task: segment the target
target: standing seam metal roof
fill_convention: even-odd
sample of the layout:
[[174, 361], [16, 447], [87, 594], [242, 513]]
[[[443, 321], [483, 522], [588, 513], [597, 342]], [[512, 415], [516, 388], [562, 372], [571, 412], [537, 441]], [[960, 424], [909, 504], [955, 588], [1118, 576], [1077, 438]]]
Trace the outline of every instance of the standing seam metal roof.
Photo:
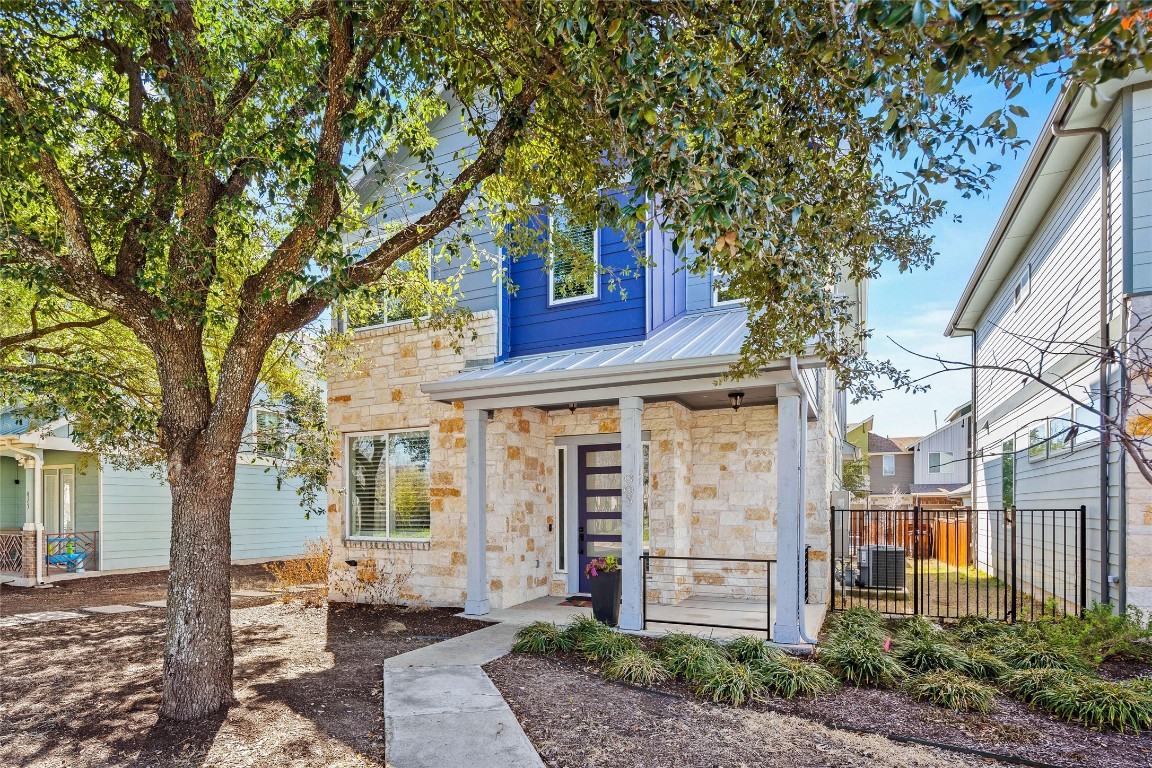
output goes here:
[[482, 368], [466, 370], [442, 381], [449, 382], [474, 381], [520, 375], [622, 366], [631, 364], [700, 359], [736, 357], [748, 333], [746, 312], [743, 308], [687, 315], [676, 319], [647, 339], [633, 344], [571, 351], [509, 360]]

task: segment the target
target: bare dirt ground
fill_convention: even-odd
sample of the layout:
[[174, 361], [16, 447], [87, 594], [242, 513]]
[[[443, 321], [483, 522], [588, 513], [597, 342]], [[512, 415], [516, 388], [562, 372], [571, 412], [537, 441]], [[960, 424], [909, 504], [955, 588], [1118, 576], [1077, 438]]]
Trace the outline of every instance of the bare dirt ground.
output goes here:
[[[680, 682], [667, 682], [647, 691], [601, 680], [597, 665], [571, 653], [550, 658], [514, 653], [485, 667], [543, 756], [553, 767], [590, 765], [617, 749], [634, 756], [637, 764], [683, 768], [753, 765], [778, 766], [949, 765], [996, 764], [979, 757], [904, 745], [876, 736], [862, 736], [825, 727], [822, 723], [954, 745], [1047, 765], [1092, 768], [1145, 768], [1152, 765], [1152, 733], [1119, 733], [1095, 731], [1057, 719], [1000, 695], [993, 712], [986, 714], [956, 712], [914, 700], [902, 692], [848, 687], [818, 698], [770, 699], [738, 709], [701, 702]], [[1145, 665], [1112, 665], [1101, 671], [1122, 678], [1145, 671]]]
[[997, 765], [991, 761], [910, 745], [898, 744], [880, 736], [860, 735], [825, 728], [805, 720], [773, 712], [731, 708], [704, 703], [672, 694], [637, 689], [604, 681], [594, 673], [560, 660], [514, 653], [484, 667], [500, 690], [547, 764], [556, 768], [579, 768], [602, 765], [635, 765], [650, 768], [893, 768], [954, 768], [977, 765]]
[[453, 610], [406, 611], [401, 609], [343, 605], [315, 609], [268, 599], [234, 601], [235, 688], [239, 704], [220, 717], [193, 725], [159, 722], [157, 716], [165, 614], [163, 610], [22, 625], [0, 630], [0, 759], [5, 768], [91, 768], [113, 766], [140, 768], [175, 768], [271, 766], [346, 768], [383, 765], [383, 738], [380, 699], [381, 661], [386, 658], [485, 626], [453, 615]]
[[[128, 604], [165, 599], [168, 574], [167, 569], [125, 574], [113, 574], [60, 580], [44, 587], [15, 587], [0, 583], [0, 616], [55, 610], [67, 610], [85, 607], [116, 604]], [[261, 564], [249, 565], [232, 565], [231, 580], [234, 589], [271, 590], [275, 588], [276, 581]]]

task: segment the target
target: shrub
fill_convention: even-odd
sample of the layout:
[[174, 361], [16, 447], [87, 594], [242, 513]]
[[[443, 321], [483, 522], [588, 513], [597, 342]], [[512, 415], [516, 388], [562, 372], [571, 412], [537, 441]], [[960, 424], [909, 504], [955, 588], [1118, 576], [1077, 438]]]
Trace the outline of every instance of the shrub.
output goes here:
[[518, 630], [513, 647], [513, 651], [518, 652], [550, 655], [559, 651], [570, 651], [574, 646], [571, 637], [563, 630], [552, 622], [537, 621]]
[[906, 686], [907, 691], [918, 700], [926, 700], [949, 709], [965, 711], [987, 712], [991, 710], [995, 696], [995, 690], [989, 686], [966, 676], [959, 671], [951, 669], [918, 674], [909, 680]]
[[824, 647], [820, 652], [819, 660], [832, 674], [842, 681], [857, 686], [873, 686], [878, 687], [891, 685], [905, 676], [905, 670], [895, 658], [884, 651], [877, 642], [873, 642], [871, 638], [849, 637], [835, 640]]
[[590, 636], [611, 633], [611, 628], [590, 616], [582, 615], [580, 616], [573, 616], [565, 631], [572, 641], [575, 647], [579, 648], [581, 641]]
[[903, 665], [913, 671], [922, 673], [940, 670], [966, 670], [968, 658], [962, 651], [938, 639], [927, 637], [914, 636], [897, 642], [894, 654]]
[[939, 636], [940, 632], [934, 624], [923, 616], [914, 616], [900, 622], [896, 631], [899, 638], [907, 640], [935, 638]]
[[1060, 669], [1079, 672], [1088, 672], [1088, 666], [1074, 648], [1050, 644], [1037, 635], [1029, 633], [1019, 637], [1013, 638], [993, 650], [1011, 667], [1018, 670], [1031, 669]]
[[699, 695], [704, 696], [718, 703], [723, 703], [738, 707], [757, 697], [759, 690], [759, 683], [756, 675], [748, 664], [722, 659], [719, 663], [709, 667], [706, 673], [696, 677], [694, 691]]
[[673, 643], [671, 647], [661, 646], [660, 657], [666, 669], [674, 676], [691, 683], [698, 682], [712, 675], [716, 668], [730, 661], [725, 654], [721, 646], [711, 642], [697, 639], [697, 642], [685, 642]]
[[1032, 692], [1030, 703], [1066, 720], [1079, 722], [1089, 727], [1125, 731], [1138, 731], [1152, 728], [1152, 697], [1139, 685], [1133, 685], [1129, 682], [1111, 682], [1088, 676], [1071, 674], [1063, 677], [1052, 676], [1047, 684]]
[[982, 616], [973, 615], [961, 618], [953, 630], [954, 637], [961, 642], [976, 642], [997, 637], [1010, 630], [1008, 626], [1002, 622]]
[[982, 648], [975, 648], [966, 652], [965, 668], [971, 677], [993, 680], [999, 679], [1010, 671], [1010, 667], [996, 655]]
[[658, 647], [661, 654], [671, 653], [680, 648], [687, 646], [703, 646], [716, 649], [720, 649], [719, 644], [712, 640], [688, 633], [680, 632], [674, 632], [663, 636], [658, 640]]
[[776, 648], [757, 638], [749, 636], [744, 636], [735, 639], [726, 644], [724, 648], [728, 655], [734, 660], [749, 664], [764, 660], [781, 656], [782, 652]]
[[641, 686], [649, 686], [668, 679], [669, 673], [658, 659], [638, 649], [621, 652], [603, 666], [602, 673], [605, 677]]
[[609, 661], [628, 651], [639, 650], [639, 645], [634, 638], [617, 633], [607, 628], [603, 632], [586, 635], [578, 641], [578, 650], [588, 659], [594, 661]]
[[1130, 607], [1127, 613], [1117, 614], [1109, 604], [1095, 604], [1082, 616], [1071, 615], [1058, 619], [1044, 620], [1033, 625], [1034, 633], [1042, 637], [1051, 645], [1075, 649], [1083, 658], [1092, 663], [1098, 663], [1110, 658], [1124, 658], [1138, 660], [1152, 660], [1152, 625], [1146, 622], [1143, 613], [1135, 607]]
[[869, 608], [858, 606], [849, 609], [839, 614], [830, 630], [833, 635], [862, 635], [883, 636], [883, 616], [879, 612]]
[[[305, 543], [304, 552], [301, 556], [281, 562], [266, 563], [262, 567], [274, 577], [281, 601], [286, 603], [297, 598], [309, 605], [321, 606], [327, 596], [331, 551], [331, 545], [326, 541], [310, 541]], [[307, 591], [297, 591], [292, 588], [309, 587]]]
[[798, 694], [812, 696], [835, 689], [837, 680], [824, 668], [816, 664], [783, 654], [752, 663], [752, 669], [761, 687], [768, 692], [789, 700]]
[[1049, 668], [1023, 670], [1011, 672], [1003, 678], [1003, 685], [1012, 696], [1026, 703], [1032, 704], [1035, 696], [1041, 691], [1060, 682], [1074, 679], [1076, 675], [1066, 670]]

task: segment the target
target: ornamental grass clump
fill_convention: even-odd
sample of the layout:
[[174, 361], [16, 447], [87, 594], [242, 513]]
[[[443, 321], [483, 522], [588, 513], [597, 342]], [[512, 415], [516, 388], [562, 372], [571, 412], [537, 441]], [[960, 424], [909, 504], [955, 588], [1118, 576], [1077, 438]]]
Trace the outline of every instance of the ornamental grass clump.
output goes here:
[[968, 658], [963, 651], [935, 637], [914, 635], [905, 639], [901, 639], [896, 645], [894, 655], [909, 670], [921, 673], [942, 670], [954, 670], [967, 671]]
[[733, 660], [749, 664], [781, 656], [782, 651], [757, 638], [749, 636], [742, 636], [727, 643], [723, 648]]
[[905, 690], [917, 700], [924, 700], [953, 710], [978, 712], [985, 713], [991, 711], [995, 697], [995, 691], [992, 687], [968, 677], [959, 671], [952, 668], [915, 675], [905, 685]]
[[783, 654], [752, 663], [751, 667], [761, 687], [767, 692], [789, 700], [798, 694], [811, 697], [834, 690], [838, 684], [835, 677], [825, 669], [817, 664]]
[[[710, 641], [685, 635], [669, 642], [662, 642], [659, 647], [660, 659], [667, 670], [676, 677], [689, 683], [698, 683], [712, 675], [716, 668], [730, 661], [722, 646]], [[690, 641], [684, 637], [691, 637]]]
[[961, 618], [951, 633], [959, 642], [972, 643], [992, 639], [1011, 631], [1009, 627], [1002, 622], [983, 616], [972, 615]]
[[550, 655], [560, 651], [571, 651], [575, 644], [566, 632], [552, 622], [538, 621], [521, 628], [516, 634], [513, 651], [517, 652]]
[[1152, 697], [1144, 686], [1127, 681], [1121, 682], [1107, 681], [1090, 676], [1067, 673], [1062, 676], [1051, 676], [1030, 691], [1029, 703], [1065, 720], [1081, 723], [1087, 727], [1125, 732], [1152, 729]]
[[1096, 664], [1111, 658], [1119, 658], [1142, 661], [1152, 660], [1152, 623], [1146, 622], [1144, 614], [1134, 606], [1124, 613], [1116, 613], [1110, 604], [1095, 604], [1081, 616], [1070, 615], [1057, 619], [1046, 619], [1031, 625], [1030, 634], [1040, 637], [1049, 645], [1073, 649], [1089, 663]]
[[722, 658], [720, 661], [695, 678], [693, 689], [696, 694], [708, 698], [714, 702], [738, 707], [758, 697], [760, 686], [756, 675], [750, 665]]
[[905, 670], [895, 658], [884, 650], [880, 643], [873, 638], [848, 636], [850, 637], [836, 637], [822, 649], [819, 655], [819, 662], [841, 681], [856, 686], [884, 687], [893, 685], [906, 676]]
[[999, 656], [1012, 668], [1017, 670], [1036, 669], [1060, 669], [1082, 673], [1089, 672], [1089, 666], [1074, 648], [1050, 644], [1036, 635], [1030, 634], [1011, 638], [1007, 642], [987, 643], [983, 646]]
[[884, 622], [883, 615], [872, 609], [858, 606], [849, 609], [838, 615], [837, 619], [831, 629], [833, 635], [861, 635], [882, 637], [884, 632]]
[[1027, 704], [1031, 704], [1040, 691], [1055, 685], [1077, 679], [1077, 674], [1062, 669], [1044, 668], [1014, 671], [1007, 674], [1002, 681], [1003, 687], [1015, 698]]
[[905, 640], [915, 640], [933, 638], [938, 638], [942, 632], [930, 621], [922, 616], [914, 616], [901, 621], [897, 628], [896, 633], [899, 638]]
[[966, 658], [965, 667], [968, 674], [975, 678], [990, 680], [998, 680], [1010, 671], [1008, 664], [991, 652], [982, 648], [972, 648], [965, 653]]
[[592, 661], [609, 661], [627, 652], [639, 650], [639, 645], [634, 638], [618, 633], [607, 628], [604, 632], [589, 634], [581, 638], [578, 645], [578, 650], [588, 659]]
[[640, 686], [650, 686], [668, 679], [670, 675], [660, 660], [639, 649], [635, 649], [622, 652], [609, 660], [602, 668], [602, 673], [604, 677]]

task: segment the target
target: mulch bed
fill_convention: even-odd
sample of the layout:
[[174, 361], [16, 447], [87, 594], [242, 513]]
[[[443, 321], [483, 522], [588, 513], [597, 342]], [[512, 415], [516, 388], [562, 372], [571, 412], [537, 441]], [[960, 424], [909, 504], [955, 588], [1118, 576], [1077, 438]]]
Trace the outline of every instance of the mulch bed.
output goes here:
[[[42, 587], [16, 587], [0, 583], [0, 616], [116, 604], [127, 604], [164, 599], [166, 594], [168, 571], [164, 569], [134, 573], [97, 575], [59, 580]], [[272, 590], [277, 582], [262, 564], [231, 565], [231, 581], [234, 589]]]
[[453, 616], [459, 609], [409, 610], [398, 608], [339, 604], [318, 608], [266, 599], [245, 601], [233, 609], [236, 706], [221, 716], [193, 724], [168, 723], [157, 719], [164, 634], [164, 610], [23, 625], [0, 629], [0, 764], [22, 768], [131, 766], [137, 768], [312, 766], [358, 767], [383, 765], [381, 663], [386, 658], [482, 628], [485, 624]]
[[[1096, 731], [1068, 723], [1003, 696], [997, 696], [995, 710], [987, 715], [955, 712], [931, 704], [918, 702], [901, 692], [841, 686], [836, 692], [814, 699], [799, 696], [791, 701], [777, 698], [736, 709], [707, 704], [718, 712], [737, 713], [769, 712], [797, 716], [805, 720], [949, 744], [1059, 766], [1098, 768], [1146, 768], [1152, 764], [1152, 733], [1130, 734]], [[543, 694], [560, 679], [581, 681], [585, 686], [595, 679], [600, 667], [575, 654], [560, 654], [549, 659], [517, 654], [492, 664], [497, 676], [503, 675], [510, 697], [521, 699], [527, 731], [541, 702], [531, 693], [537, 685]], [[679, 706], [687, 701], [700, 702], [683, 683], [669, 682], [644, 691], [601, 680], [599, 684], [624, 691], [613, 696], [673, 698]], [[1102, 666], [1101, 674], [1119, 679], [1146, 673], [1149, 665], [1115, 662]], [[508, 676], [501, 664], [524, 673], [526, 680]], [[562, 760], [555, 765], [580, 765], [579, 759], [566, 763]], [[666, 745], [652, 745], [658, 755]], [[637, 721], [640, 734], [647, 732]], [[625, 719], [636, 719], [636, 715], [628, 714]], [[970, 756], [967, 761], [980, 760]]]

